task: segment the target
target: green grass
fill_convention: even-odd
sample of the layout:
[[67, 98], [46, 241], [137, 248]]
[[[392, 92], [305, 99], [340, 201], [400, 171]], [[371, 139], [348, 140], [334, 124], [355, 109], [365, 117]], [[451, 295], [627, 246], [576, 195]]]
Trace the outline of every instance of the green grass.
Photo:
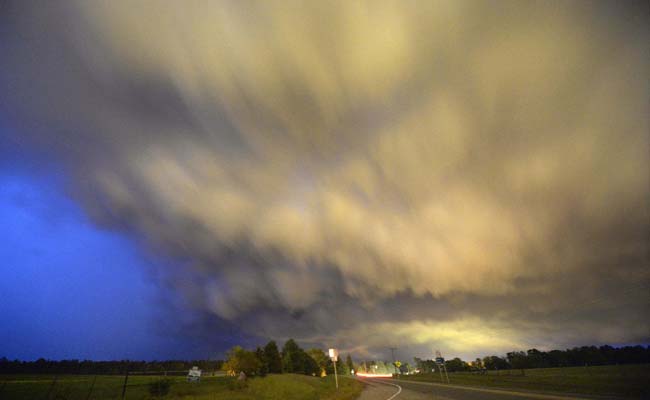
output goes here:
[[[232, 377], [206, 377], [199, 383], [187, 383], [184, 377], [169, 377], [173, 382], [170, 393], [162, 399], [232, 400], [349, 400], [356, 399], [364, 387], [360, 382], [350, 379], [339, 379], [340, 390], [335, 389], [334, 377], [318, 378], [299, 375], [284, 374], [250, 379], [242, 386]], [[10, 400], [47, 400], [86, 400], [94, 377], [81, 375], [64, 375], [58, 377], [56, 383], [52, 385], [54, 376], [45, 375], [0, 375], [0, 398]], [[90, 399], [121, 399], [124, 376], [97, 376]], [[149, 394], [149, 384], [158, 380], [157, 376], [135, 376], [129, 376], [126, 392], [126, 399], [131, 400], [157, 399]]]
[[[450, 384], [515, 389], [521, 389], [535, 391], [547, 391], [591, 395], [606, 395], [641, 398], [650, 398], [650, 363], [640, 365], [602, 366], [531, 369], [525, 370], [525, 375], [521, 375], [521, 370], [501, 371], [491, 371], [486, 375], [480, 375], [469, 373], [449, 373]], [[441, 383], [439, 373], [399, 377], [400, 379]]]

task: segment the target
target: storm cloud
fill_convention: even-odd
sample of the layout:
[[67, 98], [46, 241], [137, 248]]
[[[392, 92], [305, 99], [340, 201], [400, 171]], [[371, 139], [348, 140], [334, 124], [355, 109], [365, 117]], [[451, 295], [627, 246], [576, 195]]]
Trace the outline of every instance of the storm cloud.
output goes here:
[[[650, 215], [649, 36], [648, 5], [575, 2], [223, 2], [72, 1], [64, 3], [15, 2], [5, 5], [1, 16], [0, 111], [17, 128], [13, 142], [50, 155], [69, 172], [69, 189], [96, 224], [129, 232], [151, 251], [181, 261], [182, 268], [163, 271], [173, 286], [195, 308], [232, 322], [251, 334], [279, 339], [293, 336], [305, 343], [336, 345], [360, 354], [376, 354], [392, 344], [425, 355], [438, 348], [464, 357], [531, 347], [546, 348], [595, 343], [637, 343], [650, 341], [649, 311]], [[196, 279], [175, 280], [188, 272]]]

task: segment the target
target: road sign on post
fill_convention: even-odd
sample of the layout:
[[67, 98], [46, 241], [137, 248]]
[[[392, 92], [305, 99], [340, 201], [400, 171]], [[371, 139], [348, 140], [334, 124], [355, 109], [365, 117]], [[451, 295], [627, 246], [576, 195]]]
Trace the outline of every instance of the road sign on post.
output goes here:
[[338, 381], [336, 363], [338, 359], [338, 350], [333, 348], [329, 348], [329, 356], [331, 359], [333, 363], [334, 367], [335, 377], [336, 388], [338, 391]]
[[436, 350], [435, 354], [436, 356], [435, 361], [439, 368], [440, 373], [441, 377], [441, 383], [443, 380], [442, 372], [444, 368], [444, 370], [447, 382], [448, 383], [450, 383], [446, 367], [445, 360], [441, 355], [440, 351]]

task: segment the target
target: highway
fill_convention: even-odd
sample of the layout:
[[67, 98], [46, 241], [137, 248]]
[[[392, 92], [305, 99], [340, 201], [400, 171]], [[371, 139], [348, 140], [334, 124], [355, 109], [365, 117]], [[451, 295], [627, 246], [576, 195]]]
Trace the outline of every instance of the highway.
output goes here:
[[359, 400], [485, 400], [583, 400], [587, 397], [581, 397], [558, 394], [549, 394], [471, 387], [421, 382], [413, 382], [383, 378], [358, 378], [367, 385]]

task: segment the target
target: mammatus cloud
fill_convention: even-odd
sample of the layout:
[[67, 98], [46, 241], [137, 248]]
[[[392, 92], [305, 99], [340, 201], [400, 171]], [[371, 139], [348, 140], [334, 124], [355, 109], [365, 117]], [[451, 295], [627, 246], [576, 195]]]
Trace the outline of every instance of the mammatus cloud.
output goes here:
[[156, 251], [182, 260], [200, 279], [176, 286], [198, 307], [241, 325], [251, 333], [327, 343], [370, 353], [395, 342], [471, 355], [523, 346], [549, 347], [594, 342], [621, 343], [650, 340], [650, 327], [643, 317], [649, 310], [650, 145], [648, 116], [648, 10], [646, 5], [500, 3], [461, 2], [217, 3], [83, 2], [45, 6], [10, 4], [3, 22], [2, 109], [34, 148], [48, 146], [72, 174], [71, 188], [96, 222], [132, 231]]

